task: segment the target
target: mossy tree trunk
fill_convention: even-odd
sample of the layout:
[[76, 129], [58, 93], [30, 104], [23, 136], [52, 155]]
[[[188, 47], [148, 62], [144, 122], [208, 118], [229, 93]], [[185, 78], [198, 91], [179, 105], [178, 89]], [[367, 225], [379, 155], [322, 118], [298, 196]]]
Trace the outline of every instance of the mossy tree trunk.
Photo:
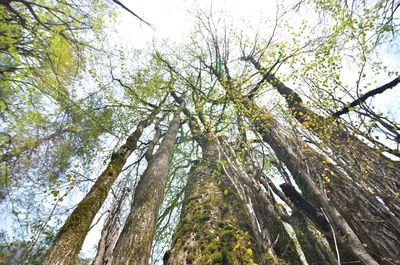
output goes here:
[[250, 217], [244, 204], [236, 194], [233, 186], [229, 184], [228, 178], [220, 163], [216, 142], [212, 143], [203, 141], [203, 157], [191, 170], [185, 192], [185, 196], [181, 213], [181, 218], [173, 238], [171, 254], [167, 262], [170, 265], [191, 264], [195, 265], [212, 264], [255, 264], [261, 255], [258, 245], [251, 239], [254, 238]]
[[168, 173], [169, 164], [172, 157], [175, 140], [180, 126], [180, 114], [181, 110], [179, 110], [171, 122], [166, 134], [161, 143], [159, 148], [149, 162], [147, 167], [136, 188], [130, 214], [129, 214], [123, 229], [115, 247], [113, 255], [112, 264], [137, 265], [147, 265], [149, 260], [159, 209], [163, 198], [166, 181]]
[[252, 57], [248, 57], [256, 69], [263, 73], [264, 79], [276, 89], [284, 98], [294, 118], [321, 139], [325, 145], [333, 151], [332, 157], [336, 158], [337, 162], [342, 161], [346, 162], [340, 164], [349, 176], [368, 187], [384, 201], [386, 206], [390, 209], [392, 214], [400, 218], [400, 199], [397, 193], [400, 188], [400, 174], [398, 169], [400, 165], [398, 161], [394, 161], [384, 156], [381, 151], [371, 147], [339, 126], [339, 121], [334, 117], [324, 117], [313, 111], [304, 104], [299, 94], [282, 82], [274, 75], [265, 69]]
[[59, 231], [57, 236], [46, 257], [44, 265], [65, 265], [76, 264], [79, 253], [85, 238], [92, 222], [107, 196], [110, 189], [114, 182], [117, 178], [131, 153], [136, 149], [138, 141], [144, 129], [152, 123], [158, 111], [158, 107], [145, 119], [139, 122], [135, 131], [131, 134], [123, 145], [112, 155], [111, 160], [105, 170], [99, 176], [89, 192], [73, 211]]
[[[337, 188], [334, 187], [329, 190], [331, 195], [338, 195], [330, 201], [316, 186], [319, 181], [326, 168], [332, 173], [332, 182], [337, 181], [345, 181], [345, 178], [335, 169], [333, 165], [329, 166], [325, 159], [303, 143], [299, 139], [295, 139], [288, 133], [283, 130], [275, 119], [247, 97], [234, 95], [234, 100], [245, 115], [254, 125], [255, 129], [262, 135], [264, 141], [268, 143], [274, 151], [277, 156], [286, 166], [298, 183], [317, 205], [324, 207], [336, 228], [342, 232], [342, 236], [347, 239], [340, 240], [353, 255], [353, 256], [364, 264], [378, 264], [364, 248], [364, 247], [352, 228], [359, 227], [361, 221], [355, 222], [351, 228], [348, 222], [352, 223], [351, 214], [345, 213], [349, 219], [345, 219], [338, 211], [335, 207], [336, 206], [343, 211], [343, 207], [352, 202], [351, 193], [343, 192], [343, 187]], [[367, 231], [357, 235], [368, 237], [368, 233]], [[344, 187], [351, 188], [350, 183], [346, 183]], [[310, 164], [303, 164], [308, 161]], [[354, 208], [359, 210], [359, 207]]]

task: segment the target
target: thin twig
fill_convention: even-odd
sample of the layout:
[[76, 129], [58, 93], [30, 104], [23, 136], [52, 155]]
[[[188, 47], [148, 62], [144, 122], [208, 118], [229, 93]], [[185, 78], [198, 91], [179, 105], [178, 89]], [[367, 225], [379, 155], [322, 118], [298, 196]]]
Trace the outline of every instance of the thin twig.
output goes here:
[[337, 242], [335, 232], [333, 227], [328, 217], [324, 211], [322, 207], [321, 206], [321, 211], [323, 214], [325, 218], [328, 222], [332, 232], [334, 242], [335, 246], [335, 248], [337, 256], [338, 265], [342, 264], [341, 263], [340, 259], [340, 255]]

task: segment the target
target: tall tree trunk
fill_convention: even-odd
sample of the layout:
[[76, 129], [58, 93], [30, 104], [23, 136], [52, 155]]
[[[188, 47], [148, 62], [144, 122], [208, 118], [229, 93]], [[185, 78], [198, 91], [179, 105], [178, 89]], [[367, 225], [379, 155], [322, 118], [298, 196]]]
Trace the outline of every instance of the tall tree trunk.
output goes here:
[[[298, 253], [294, 242], [287, 231], [280, 217], [276, 207], [276, 202], [267, 192], [261, 188], [261, 184], [257, 178], [258, 173], [261, 169], [258, 168], [254, 160], [256, 156], [253, 153], [251, 149], [246, 150], [245, 144], [239, 144], [238, 153], [231, 147], [229, 143], [225, 141], [220, 136], [219, 141], [219, 146], [227, 162], [226, 163], [232, 172], [231, 176], [238, 176], [235, 178], [231, 178], [231, 182], [235, 182], [236, 186], [242, 190], [242, 196], [246, 204], [251, 206], [254, 212], [252, 219], [257, 221], [253, 229], [258, 245], [262, 246], [262, 252], [268, 252], [270, 247], [278, 257], [292, 265], [303, 264]], [[243, 164], [237, 158], [237, 153], [243, 157]], [[256, 236], [260, 233], [260, 237]], [[253, 211], [249, 209], [249, 212]]]
[[367, 186], [371, 191], [382, 199], [393, 214], [400, 218], [400, 200], [398, 193], [400, 190], [400, 183], [399, 162], [394, 161], [384, 156], [380, 151], [370, 147], [355, 136], [349, 133], [340, 127], [335, 117], [323, 117], [306, 107], [299, 94], [279, 80], [276, 76], [272, 74], [261, 66], [253, 57], [246, 58], [253, 63], [256, 69], [263, 73], [263, 78], [277, 90], [285, 99], [288, 106], [296, 120], [313, 132], [323, 141], [325, 145], [333, 150], [333, 157], [336, 157], [338, 161], [344, 161], [343, 166], [348, 175]]
[[[241, 91], [237, 89], [229, 74], [225, 63], [225, 74], [218, 71], [212, 66], [207, 66], [213, 73], [224, 87], [237, 107], [253, 124], [256, 131], [261, 134], [263, 140], [271, 146], [277, 156], [286, 166], [304, 193], [317, 205], [324, 208], [335, 227], [342, 234], [338, 238], [340, 243], [358, 260], [365, 264], [378, 264], [375, 259], [385, 262], [399, 259], [399, 222], [379, 201], [360, 185], [354, 185], [354, 181], [340, 171], [323, 156], [315, 151], [299, 138], [295, 138], [283, 129], [273, 116], [255, 103], [250, 97], [242, 95]], [[327, 188], [330, 195], [324, 194]], [[372, 215], [375, 220], [370, 220]]]
[[272, 248], [279, 258], [286, 261], [289, 264], [295, 265], [296, 264], [302, 264], [301, 260], [298, 253], [294, 242], [287, 231], [282, 220], [278, 214], [275, 207], [275, 202], [272, 201], [270, 197], [260, 190], [253, 188], [252, 197], [253, 207], [255, 211], [263, 231], [263, 238], [268, 241], [270, 247]]
[[135, 190], [134, 199], [131, 207], [131, 211], [115, 247], [112, 264], [139, 265], [147, 265], [149, 260], [159, 209], [163, 199], [165, 186], [168, 173], [169, 164], [172, 157], [174, 144], [180, 125], [180, 119], [181, 107], [171, 122], [168, 130], [158, 149], [150, 161]]
[[[285, 208], [279, 208], [277, 209], [283, 221], [291, 225], [296, 235], [299, 244], [303, 252], [308, 264], [312, 264], [316, 265], [321, 264], [334, 265], [338, 264], [337, 255], [334, 251], [336, 247], [331, 248], [324, 236], [318, 230], [318, 224], [314, 223], [307, 219], [302, 210], [296, 209], [296, 205], [292, 203], [291, 199], [286, 196], [283, 192], [277, 189], [277, 188], [271, 180], [262, 180], [262, 184], [267, 190], [271, 190], [292, 209], [292, 214], [289, 216]], [[343, 259], [343, 255], [348, 255], [348, 252], [340, 253], [341, 261], [353, 260], [351, 254], [349, 259]], [[282, 173], [282, 171], [278, 169]]]
[[[191, 170], [185, 192], [185, 196], [181, 213], [181, 218], [173, 237], [172, 249], [166, 264], [173, 265], [190, 264], [194, 265], [213, 264], [254, 264], [260, 252], [256, 242], [252, 241], [253, 235], [252, 223], [243, 201], [237, 196], [237, 192], [229, 182], [227, 174], [219, 162], [220, 158], [216, 142], [209, 142], [203, 141], [203, 158]], [[268, 260], [278, 260], [274, 255], [267, 256]]]
[[[238, 107], [242, 108], [245, 115], [254, 125], [256, 130], [262, 135], [264, 141], [268, 143], [274, 151], [277, 156], [286, 166], [304, 192], [318, 205], [323, 206], [332, 220], [336, 228], [340, 230], [346, 238], [342, 242], [351, 253], [364, 264], [378, 264], [365, 250], [362, 243], [367, 242], [374, 246], [373, 242], [376, 241], [376, 245], [381, 242], [392, 248], [388, 251], [385, 247], [380, 249], [381, 253], [380, 258], [393, 257], [393, 251], [397, 252], [396, 248], [397, 242], [392, 242], [396, 237], [391, 236], [397, 232], [390, 229], [385, 229], [383, 234], [381, 224], [375, 228], [374, 236], [379, 236], [379, 238], [372, 238], [370, 234], [371, 226], [365, 227], [365, 220], [369, 220], [374, 213], [369, 205], [371, 198], [365, 198], [355, 201], [353, 183], [333, 166], [328, 163], [325, 158], [318, 154], [299, 139], [295, 139], [289, 134], [283, 130], [270, 114], [266, 112], [252, 101], [245, 97], [241, 97], [239, 102]], [[322, 174], [327, 171], [331, 174], [330, 179], [333, 183], [325, 185], [330, 187], [329, 192], [331, 201], [315, 186], [322, 183]], [[343, 216], [338, 212], [334, 205], [343, 212]], [[364, 208], [360, 208], [358, 204], [364, 204]], [[363, 241], [361, 242], [357, 235], [362, 237]], [[374, 252], [379, 250], [379, 248], [373, 248]], [[357, 189], [357, 192], [362, 192], [362, 189]], [[354, 230], [360, 233], [355, 234]], [[391, 221], [389, 216], [387, 221]], [[351, 228], [348, 223], [352, 224]], [[357, 209], [357, 213], [353, 213]], [[351, 189], [347, 191], [344, 189]]]
[[131, 134], [123, 145], [112, 155], [111, 160], [106, 168], [100, 175], [86, 196], [77, 206], [68, 218], [60, 230], [55, 240], [46, 257], [44, 265], [63, 265], [76, 264], [78, 256], [84, 240], [89, 230], [91, 223], [105, 200], [112, 185], [117, 178], [131, 153], [136, 149], [138, 141], [144, 129], [152, 123], [158, 111], [157, 107], [147, 118], [139, 122], [135, 131]]

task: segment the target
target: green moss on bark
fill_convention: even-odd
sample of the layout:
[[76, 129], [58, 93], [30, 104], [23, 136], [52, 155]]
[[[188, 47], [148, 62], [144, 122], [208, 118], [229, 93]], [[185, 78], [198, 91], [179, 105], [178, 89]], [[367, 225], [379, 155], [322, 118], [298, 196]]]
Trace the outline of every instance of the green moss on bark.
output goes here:
[[202, 166], [192, 171], [188, 182], [186, 195], [182, 211], [181, 220], [175, 233], [173, 239], [173, 249], [169, 264], [190, 264], [214, 264], [234, 265], [239, 264], [255, 264], [254, 253], [258, 250], [253, 248], [251, 237], [248, 233], [251, 233], [251, 225], [249, 217], [246, 211], [239, 202], [235, 195], [233, 188], [226, 184], [225, 176], [222, 170], [211, 169], [207, 166]]

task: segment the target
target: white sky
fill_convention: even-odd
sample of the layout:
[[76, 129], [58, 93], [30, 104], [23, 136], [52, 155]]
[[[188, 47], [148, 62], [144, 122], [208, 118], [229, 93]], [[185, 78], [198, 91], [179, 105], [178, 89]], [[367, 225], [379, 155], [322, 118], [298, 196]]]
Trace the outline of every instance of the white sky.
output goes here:
[[275, 14], [275, 2], [266, 0], [249, 0], [245, 1], [235, 0], [204, 0], [200, 1], [188, 0], [147, 0], [145, 1], [124, 1], [125, 5], [142, 18], [154, 26], [154, 30], [149, 27], [127, 12], [120, 9], [121, 13], [119, 27], [117, 34], [124, 37], [127, 42], [134, 47], [139, 48], [143, 48], [154, 38], [156, 39], [169, 38], [175, 41], [182, 40], [193, 26], [195, 18], [193, 14], [198, 9], [217, 12], [223, 11], [226, 18], [235, 23], [251, 22], [253, 25], [258, 23], [267, 17]]

